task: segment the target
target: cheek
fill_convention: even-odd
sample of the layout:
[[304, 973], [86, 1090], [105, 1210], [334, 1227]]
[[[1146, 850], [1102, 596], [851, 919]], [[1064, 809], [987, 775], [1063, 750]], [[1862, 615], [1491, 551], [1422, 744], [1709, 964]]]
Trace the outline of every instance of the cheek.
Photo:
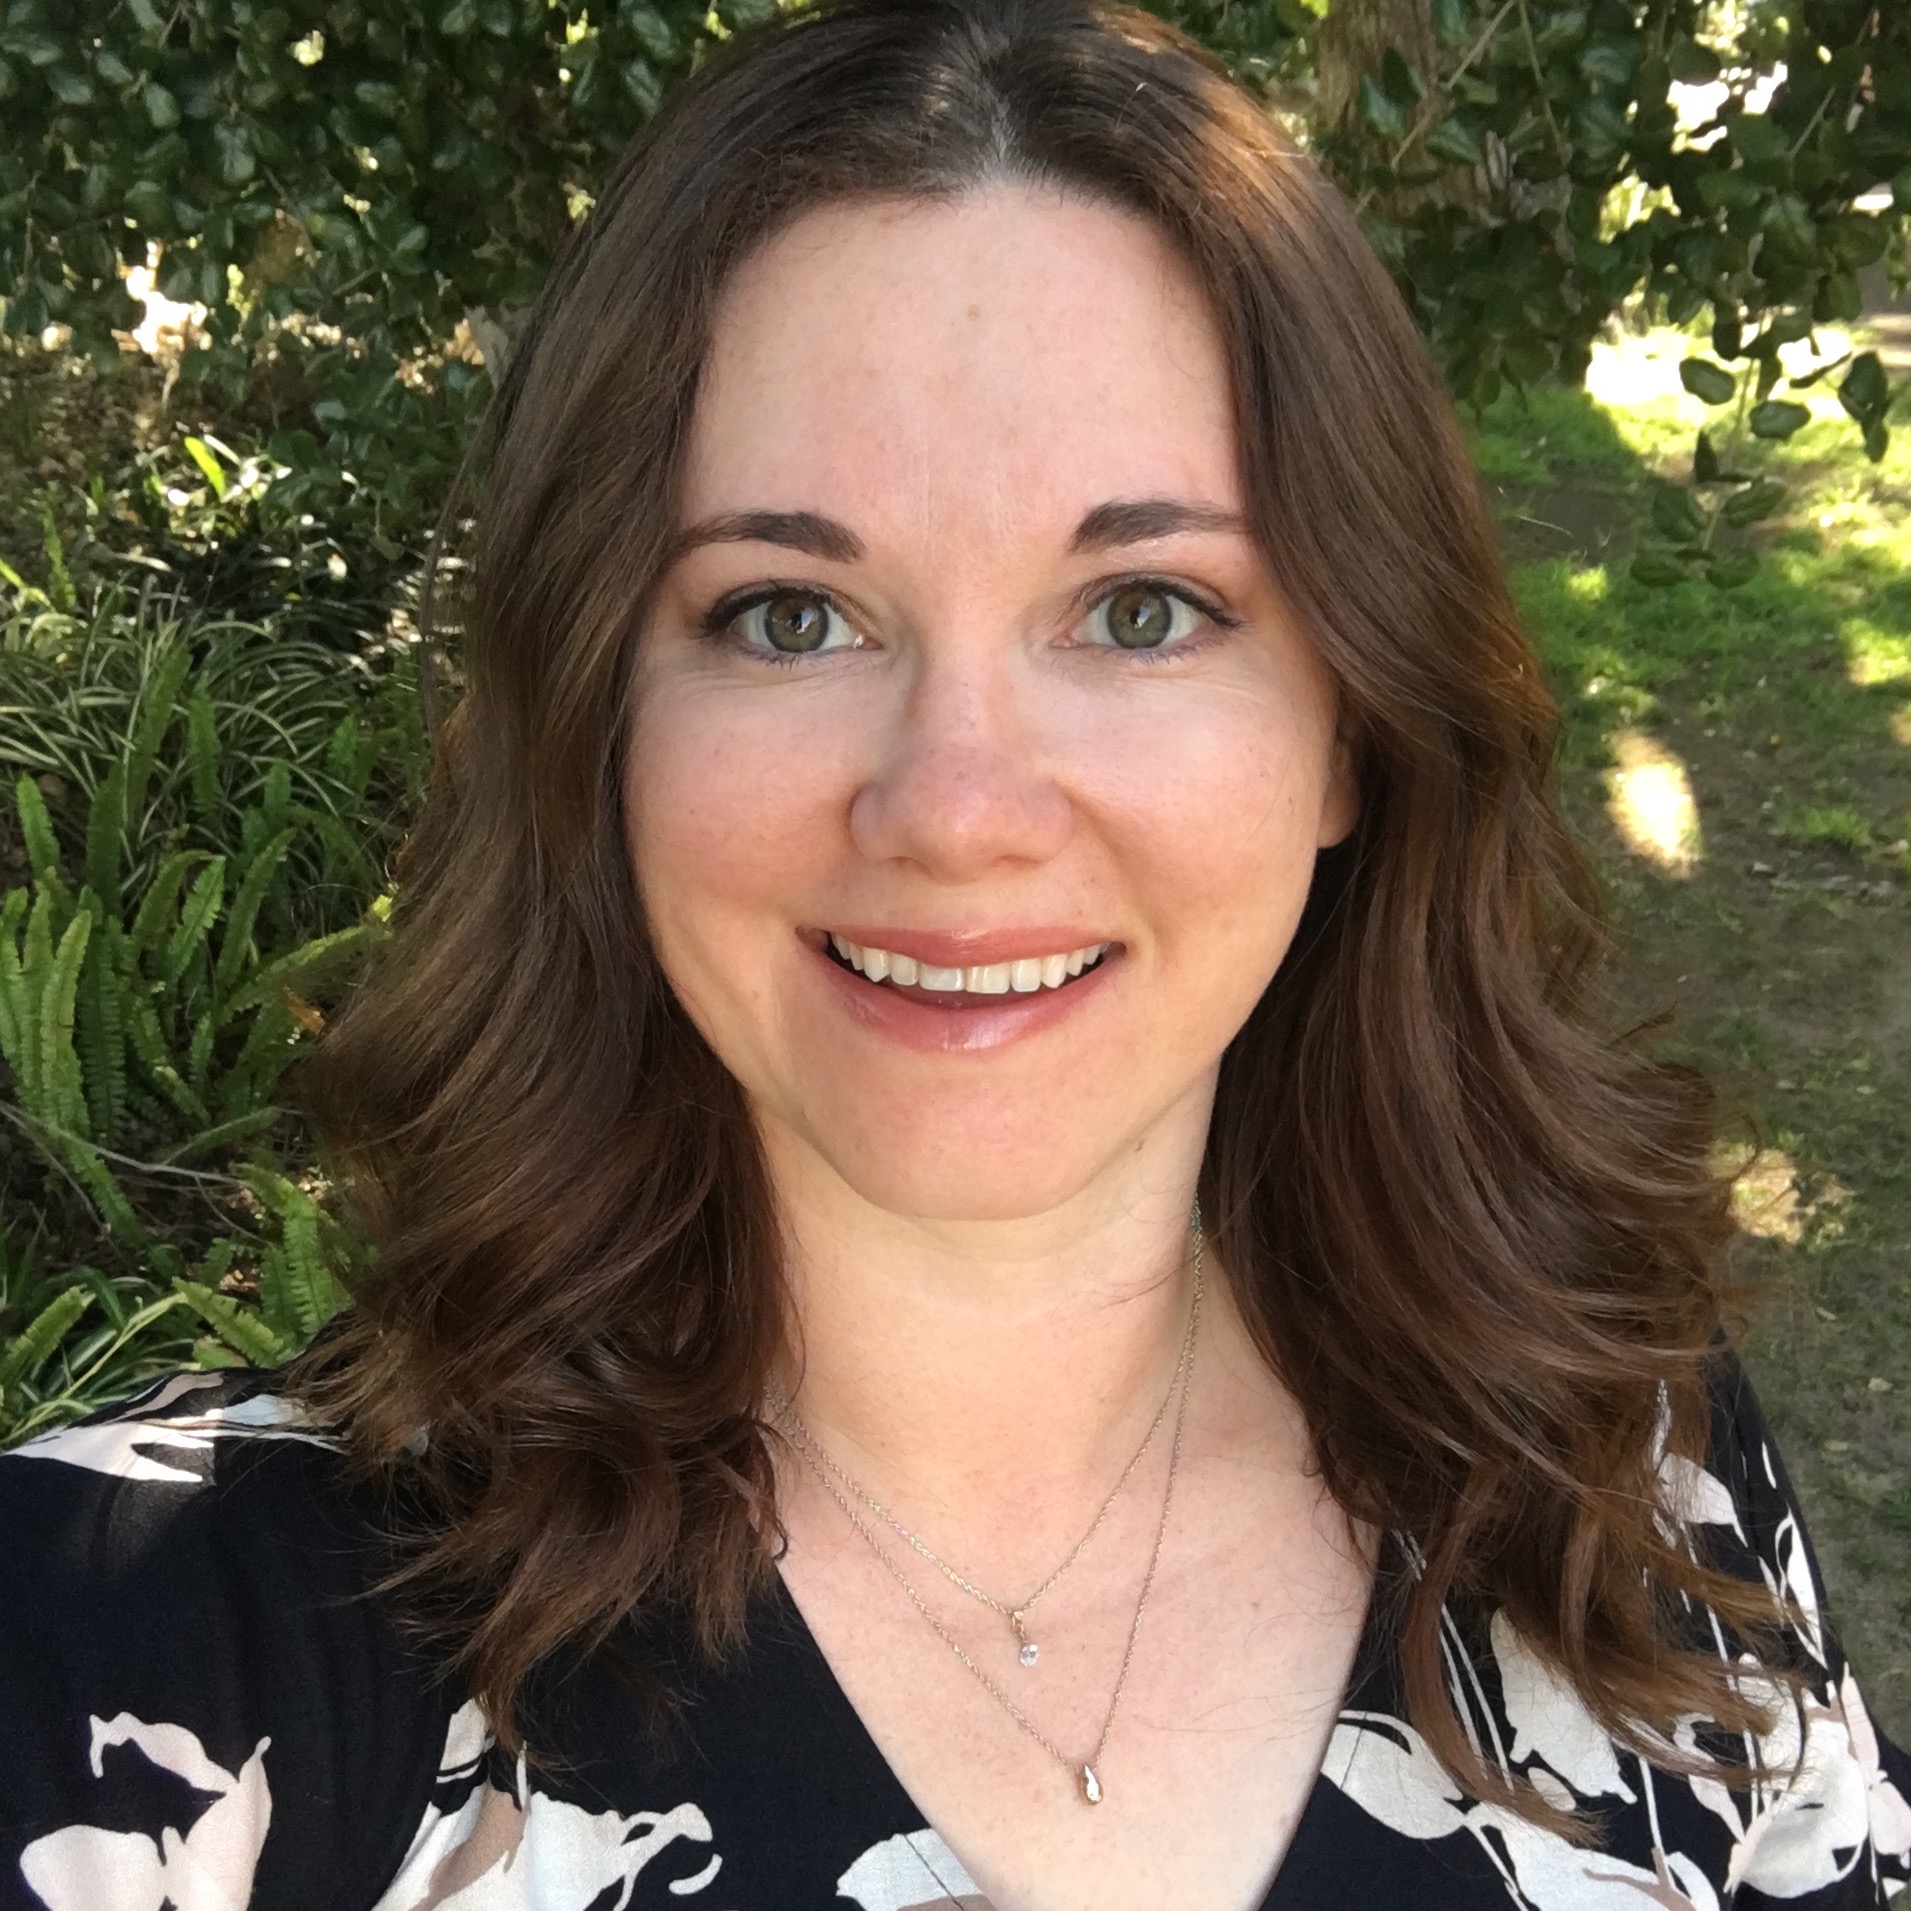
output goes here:
[[1080, 760], [1093, 765], [1084, 795], [1102, 814], [1102, 830], [1138, 894], [1145, 895], [1164, 959], [1202, 976], [1206, 988], [1225, 1000], [1244, 995], [1250, 1006], [1283, 956], [1308, 892], [1332, 781], [1332, 734], [1312, 701], [1244, 694], [1206, 699], [1197, 719], [1150, 728], [1114, 751], [1106, 737]]
[[729, 967], [761, 971], [748, 937], [772, 932], [771, 911], [800, 890], [805, 875], [823, 866], [841, 829], [841, 773], [827, 734], [773, 694], [720, 694], [673, 686], [645, 695], [631, 727], [624, 776], [627, 839], [634, 873], [658, 953], [680, 994], [700, 994]]

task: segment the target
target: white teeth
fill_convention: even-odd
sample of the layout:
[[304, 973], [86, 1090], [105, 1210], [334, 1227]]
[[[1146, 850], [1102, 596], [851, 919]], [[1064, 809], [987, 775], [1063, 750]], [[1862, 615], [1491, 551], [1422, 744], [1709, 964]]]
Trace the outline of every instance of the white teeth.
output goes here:
[[963, 968], [935, 966], [901, 954], [859, 945], [832, 931], [829, 943], [842, 960], [871, 980], [949, 993], [960, 992], [989, 995], [1028, 993], [1057, 988], [1099, 960], [1111, 945], [1100, 942], [1067, 952]]

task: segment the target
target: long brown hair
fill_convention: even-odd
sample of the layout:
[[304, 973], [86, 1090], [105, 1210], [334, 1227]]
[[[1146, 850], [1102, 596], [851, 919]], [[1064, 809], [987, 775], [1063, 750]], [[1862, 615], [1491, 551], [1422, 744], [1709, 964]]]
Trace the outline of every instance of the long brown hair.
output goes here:
[[394, 1585], [414, 1620], [442, 1643], [509, 1742], [527, 1673], [554, 1652], [600, 1646], [637, 1605], [678, 1602], [712, 1651], [736, 1639], [774, 1538], [770, 1458], [757, 1407], [784, 1328], [771, 1194], [740, 1093], [676, 1004], [649, 947], [619, 818], [632, 645], [669, 542], [674, 487], [719, 294], [740, 259], [804, 209], [857, 196], [949, 196], [1001, 178], [1049, 180], [1152, 220], [1206, 290], [1231, 363], [1246, 495], [1271, 573], [1331, 669], [1363, 753], [1364, 802], [1354, 836], [1323, 856], [1293, 951], [1225, 1058], [1201, 1188], [1218, 1252], [1263, 1354], [1308, 1414], [1326, 1486], [1350, 1514], [1410, 1538], [1418, 1569], [1396, 1586], [1412, 1717], [1470, 1790], [1509, 1795], [1471, 1750], [1442, 1677], [1440, 1610], [1503, 1611], [1620, 1740], [1656, 1757], [1680, 1714], [1759, 1724], [1718, 1659], [1681, 1649], [1670, 1616], [1691, 1596], [1752, 1636], [1772, 1614], [1763, 1592], [1710, 1572], [1658, 1523], [1655, 1441], [1701, 1453], [1726, 1193], [1705, 1167], [1712, 1117], [1703, 1084], [1596, 1032], [1581, 1000], [1599, 939], [1589, 887], [1550, 792], [1558, 717], [1507, 596], [1490, 524], [1448, 403], [1403, 304], [1338, 195], [1204, 52], [1145, 13], [1089, 0], [850, 0], [741, 39], [682, 89], [625, 157], [549, 283], [512, 358], [490, 428], [464, 656], [469, 680], [403, 880], [389, 953], [319, 1049], [307, 1092], [378, 1258], [350, 1316], [302, 1377], [368, 1472], [404, 1485], [409, 1553]]

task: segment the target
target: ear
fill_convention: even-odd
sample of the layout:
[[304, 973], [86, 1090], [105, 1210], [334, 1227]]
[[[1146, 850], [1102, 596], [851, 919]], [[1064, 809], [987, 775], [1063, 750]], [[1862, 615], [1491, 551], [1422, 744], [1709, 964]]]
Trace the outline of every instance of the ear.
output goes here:
[[1358, 819], [1360, 807], [1359, 773], [1361, 750], [1344, 725], [1336, 733], [1321, 809], [1317, 847], [1322, 849], [1339, 844], [1352, 832]]

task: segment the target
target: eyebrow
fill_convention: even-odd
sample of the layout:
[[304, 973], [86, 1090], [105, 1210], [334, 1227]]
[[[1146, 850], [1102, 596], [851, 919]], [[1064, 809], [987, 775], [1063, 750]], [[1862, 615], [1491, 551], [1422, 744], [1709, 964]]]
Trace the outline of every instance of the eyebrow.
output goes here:
[[[712, 543], [759, 542], [791, 549], [830, 562], [850, 564], [866, 555], [863, 541], [845, 525], [822, 514], [804, 511], [745, 510], [721, 514], [686, 528], [672, 542], [668, 560], [673, 563], [695, 549]], [[1246, 523], [1238, 513], [1217, 506], [1164, 498], [1107, 501], [1092, 508], [1080, 521], [1069, 543], [1073, 555], [1150, 541], [1189, 531], [1246, 532]]]

